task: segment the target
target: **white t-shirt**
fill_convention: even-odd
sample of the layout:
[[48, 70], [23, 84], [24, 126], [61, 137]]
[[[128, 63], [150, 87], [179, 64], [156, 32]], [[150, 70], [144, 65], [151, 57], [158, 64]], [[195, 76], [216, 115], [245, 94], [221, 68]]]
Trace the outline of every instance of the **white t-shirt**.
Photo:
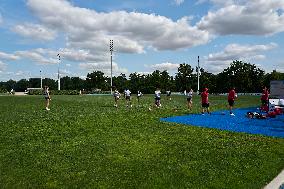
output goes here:
[[125, 92], [125, 96], [131, 96], [131, 91], [130, 90], [126, 90]]
[[119, 97], [120, 95], [120, 93], [116, 90], [115, 89], [113, 96], [115, 97]]
[[43, 94], [44, 94], [45, 97], [49, 97], [49, 90], [47, 89], [45, 89]]
[[190, 92], [187, 93], [187, 97], [190, 98], [192, 98], [193, 94], [194, 93], [190, 91]]
[[159, 90], [157, 91], [155, 91], [155, 96], [156, 98], [160, 98], [161, 96], [161, 91]]

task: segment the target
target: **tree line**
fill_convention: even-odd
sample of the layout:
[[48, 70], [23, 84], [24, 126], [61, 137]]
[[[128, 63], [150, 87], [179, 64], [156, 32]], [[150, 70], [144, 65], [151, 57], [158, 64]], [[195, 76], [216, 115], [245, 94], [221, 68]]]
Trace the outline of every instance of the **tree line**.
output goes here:
[[[275, 70], [270, 73], [265, 73], [265, 71], [259, 68], [254, 64], [244, 62], [236, 60], [232, 62], [228, 68], [217, 74], [210, 73], [201, 68], [200, 69], [200, 91], [204, 88], [209, 88], [210, 93], [222, 93], [227, 92], [231, 87], [235, 87], [238, 92], [261, 92], [264, 85], [268, 87], [271, 80], [284, 80], [284, 73], [278, 72]], [[195, 91], [197, 91], [197, 67], [195, 68], [188, 64], [183, 63], [179, 65], [177, 72], [174, 76], [170, 76], [166, 70], [164, 71], [155, 70], [150, 74], [131, 73], [128, 78], [124, 73], [113, 77], [113, 84], [120, 92], [127, 88], [134, 92], [139, 90], [143, 93], [153, 93], [158, 86], [162, 91], [169, 90], [179, 92], [192, 88]], [[88, 73], [86, 79], [82, 79], [78, 77], [72, 77], [66, 76], [61, 78], [60, 83], [62, 90], [84, 90], [90, 92], [97, 90], [110, 91], [110, 77], [105, 76], [103, 72], [99, 71], [95, 71], [91, 73]], [[0, 82], [0, 91], [3, 92], [13, 89], [16, 91], [24, 91], [28, 88], [40, 88], [40, 78], [30, 78], [29, 80], [23, 79], [17, 81], [11, 80], [4, 82]], [[49, 86], [51, 90], [57, 90], [57, 81], [46, 77], [43, 81], [43, 85]]]

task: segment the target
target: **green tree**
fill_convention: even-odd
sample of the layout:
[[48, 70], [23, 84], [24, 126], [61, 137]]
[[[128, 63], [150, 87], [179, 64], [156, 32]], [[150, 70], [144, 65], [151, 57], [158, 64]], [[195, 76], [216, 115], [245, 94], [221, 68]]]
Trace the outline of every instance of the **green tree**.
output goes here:
[[29, 88], [40, 88], [41, 86], [41, 79], [39, 78], [30, 78], [29, 81]]
[[58, 82], [54, 80], [49, 78], [45, 78], [44, 80], [43, 78], [43, 86], [49, 86], [50, 90], [57, 90], [58, 88]]
[[194, 79], [194, 75], [193, 73], [194, 69], [188, 64], [183, 63], [182, 65], [181, 63], [178, 69], [178, 72], [175, 77], [176, 87], [177, 90], [179, 91], [183, 91], [189, 88], [192, 88]]
[[28, 80], [24, 79], [22, 79], [18, 81], [15, 86], [15, 91], [23, 92], [29, 87], [29, 83]]
[[225, 92], [226, 92], [232, 87], [236, 87], [237, 91], [240, 92], [260, 92], [263, 84], [263, 81], [264, 71], [256, 67], [256, 65], [236, 60], [232, 62], [228, 68], [227, 68], [217, 76], [217, 85], [218, 91]]
[[213, 74], [206, 71], [202, 68], [200, 68], [200, 91], [202, 91], [202, 89], [207, 88], [209, 89], [210, 93], [216, 93], [218, 92], [216, 84], [216, 75]]
[[123, 91], [125, 88], [129, 87], [128, 84], [127, 80], [126, 75], [121, 73], [119, 76], [115, 77], [113, 77], [113, 86], [115, 86], [119, 91]]
[[263, 86], [265, 86], [269, 87], [270, 85], [270, 81], [277, 80], [284, 80], [284, 73], [278, 72], [275, 70], [274, 70], [270, 73], [268, 73], [264, 75], [263, 80]]
[[104, 73], [100, 71], [95, 71], [91, 73], [89, 73], [87, 74], [87, 78], [86, 78], [88, 85], [88, 89], [100, 89], [105, 90], [103, 89], [111, 88], [106, 86], [108, 86], [106, 80], [107, 82], [107, 78], [105, 76], [104, 78]]
[[63, 76], [60, 80], [61, 89], [64, 90], [69, 90], [73, 89], [73, 85], [72, 87], [73, 84], [70, 77], [66, 76], [64, 78]]

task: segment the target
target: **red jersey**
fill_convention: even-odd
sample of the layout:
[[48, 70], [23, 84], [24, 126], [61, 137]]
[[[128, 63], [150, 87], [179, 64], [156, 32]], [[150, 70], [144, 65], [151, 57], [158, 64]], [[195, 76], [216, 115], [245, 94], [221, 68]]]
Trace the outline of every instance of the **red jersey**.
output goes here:
[[232, 89], [232, 91], [231, 89], [228, 95], [228, 100], [235, 100], [235, 94], [236, 96], [235, 90]]
[[261, 100], [268, 100], [269, 99], [269, 95], [268, 90], [263, 90], [261, 98]]
[[203, 92], [201, 93], [202, 103], [209, 103], [209, 102], [208, 98], [209, 94], [206, 90], [206, 92]]

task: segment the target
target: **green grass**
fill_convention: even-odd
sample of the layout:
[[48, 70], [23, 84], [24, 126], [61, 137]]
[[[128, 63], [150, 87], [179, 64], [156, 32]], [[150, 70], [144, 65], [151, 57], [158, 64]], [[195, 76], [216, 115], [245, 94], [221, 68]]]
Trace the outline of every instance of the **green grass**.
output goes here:
[[[44, 110], [44, 100], [42, 96], [0, 96], [0, 188], [219, 188], [261, 188], [273, 179], [284, 167], [284, 139], [239, 133], [160, 122], [159, 118], [169, 116], [187, 114], [185, 97], [177, 96], [171, 101], [162, 100], [162, 108], [148, 111], [148, 107], [153, 103], [153, 96], [144, 96], [139, 108], [134, 97], [134, 108], [127, 109], [123, 100], [119, 101], [121, 106], [117, 109], [113, 107], [113, 100], [111, 96], [53, 96], [49, 113]], [[256, 106], [259, 102], [259, 97], [239, 97], [236, 107], [243, 107]], [[226, 97], [215, 97], [210, 97], [212, 110], [226, 109]], [[200, 98], [194, 97], [194, 113], [200, 112]], [[174, 106], [178, 108], [177, 112], [173, 111]]]

